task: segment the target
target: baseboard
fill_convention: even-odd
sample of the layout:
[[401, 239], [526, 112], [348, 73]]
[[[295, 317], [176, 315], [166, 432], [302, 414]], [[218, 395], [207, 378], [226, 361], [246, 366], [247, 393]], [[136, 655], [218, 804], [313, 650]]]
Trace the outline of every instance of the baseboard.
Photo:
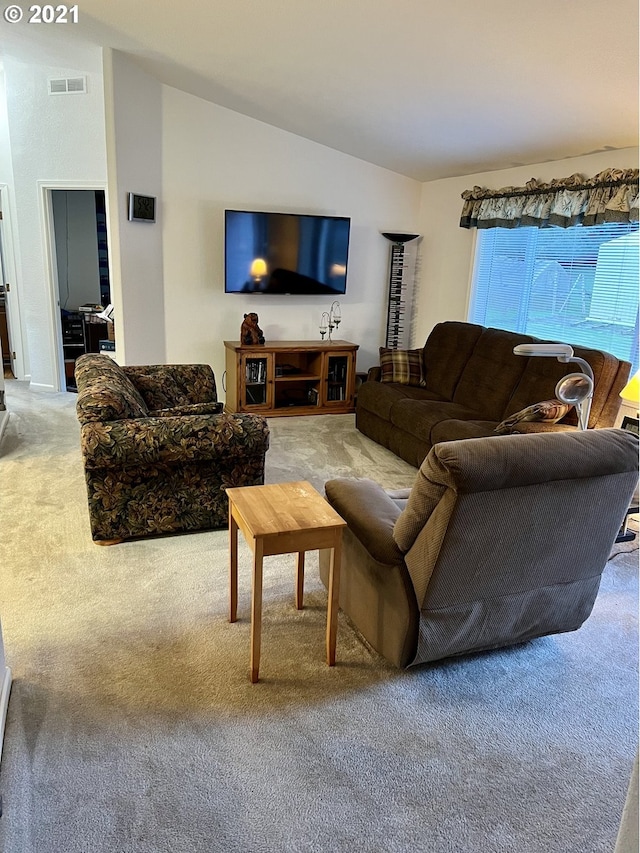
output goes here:
[[0, 759], [2, 754], [2, 749], [7, 711], [12, 680], [11, 672], [10, 668], [5, 667], [3, 676], [2, 677], [2, 685], [0, 693]]
[[48, 384], [29, 382], [30, 390], [42, 391], [50, 393], [54, 393], [57, 391], [53, 385]]

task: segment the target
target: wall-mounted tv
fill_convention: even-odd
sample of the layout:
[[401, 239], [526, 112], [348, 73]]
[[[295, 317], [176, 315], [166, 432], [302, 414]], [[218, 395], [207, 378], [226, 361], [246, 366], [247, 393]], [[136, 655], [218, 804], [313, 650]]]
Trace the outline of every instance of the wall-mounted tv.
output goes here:
[[350, 230], [349, 217], [225, 210], [225, 293], [252, 293], [304, 295], [313, 294], [334, 295], [345, 294]]

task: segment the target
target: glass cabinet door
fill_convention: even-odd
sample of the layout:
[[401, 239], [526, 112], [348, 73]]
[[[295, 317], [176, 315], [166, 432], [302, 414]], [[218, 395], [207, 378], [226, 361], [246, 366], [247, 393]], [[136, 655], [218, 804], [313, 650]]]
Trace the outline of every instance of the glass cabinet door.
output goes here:
[[354, 390], [350, 387], [352, 354], [347, 353], [328, 354], [326, 360], [325, 405], [346, 406], [351, 405]]
[[240, 404], [242, 410], [248, 410], [264, 408], [270, 408], [272, 404], [272, 392], [273, 384], [271, 374], [271, 354], [266, 354], [262, 356], [248, 354], [242, 356], [240, 367], [244, 381], [241, 385], [242, 397]]

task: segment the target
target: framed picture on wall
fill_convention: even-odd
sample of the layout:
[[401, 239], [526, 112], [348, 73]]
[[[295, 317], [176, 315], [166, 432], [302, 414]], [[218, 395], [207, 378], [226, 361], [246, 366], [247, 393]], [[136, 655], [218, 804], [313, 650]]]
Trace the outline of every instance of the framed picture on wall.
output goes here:
[[146, 196], [133, 193], [128, 193], [128, 219], [131, 221], [155, 223], [155, 205], [156, 201], [155, 197]]

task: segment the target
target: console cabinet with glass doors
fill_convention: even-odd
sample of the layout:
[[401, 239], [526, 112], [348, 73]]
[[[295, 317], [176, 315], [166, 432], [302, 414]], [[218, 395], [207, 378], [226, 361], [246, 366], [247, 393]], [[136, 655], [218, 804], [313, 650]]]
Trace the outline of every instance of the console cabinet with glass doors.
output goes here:
[[225, 409], [230, 412], [254, 412], [268, 417], [306, 414], [349, 413], [354, 411], [355, 399], [356, 355], [359, 345], [338, 339], [331, 342], [303, 341], [279, 341], [258, 345], [243, 346], [239, 341], [225, 341], [226, 393]]

